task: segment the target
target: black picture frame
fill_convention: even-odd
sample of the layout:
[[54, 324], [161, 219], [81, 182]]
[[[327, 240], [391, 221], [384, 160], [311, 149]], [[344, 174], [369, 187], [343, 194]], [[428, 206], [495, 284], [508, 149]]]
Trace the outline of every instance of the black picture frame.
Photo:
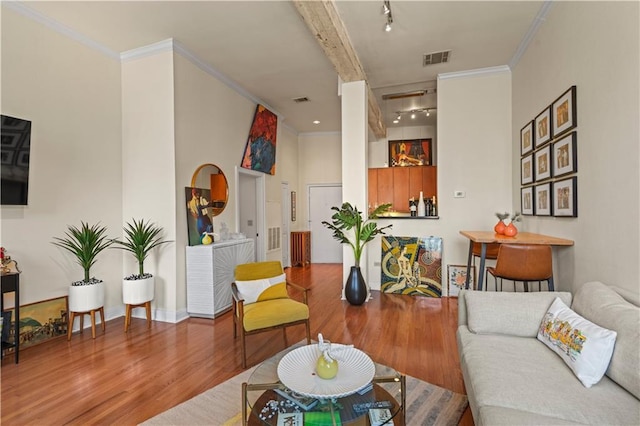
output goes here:
[[409, 166], [425, 166], [433, 165], [432, 138], [423, 138], [421, 139], [399, 140], [390, 140], [388, 143], [389, 167]]
[[534, 134], [533, 130], [534, 122], [530, 121], [521, 129], [520, 133], [520, 137], [521, 157], [533, 151], [534, 147]]
[[534, 186], [530, 186], [521, 188], [521, 210], [522, 214], [528, 216], [535, 215], [535, 207], [534, 190]]
[[553, 200], [551, 196], [551, 181], [543, 184], [537, 185], [534, 188], [535, 214], [538, 216], [551, 216], [552, 212], [552, 206]]
[[551, 168], [552, 170], [551, 161], [551, 145], [546, 145], [546, 146], [534, 152], [534, 161], [535, 167], [534, 178], [536, 182], [540, 182], [552, 177]]
[[558, 217], [577, 217], [578, 213], [577, 196], [577, 177], [574, 176], [569, 178], [555, 181], [553, 183], [553, 216]]
[[565, 92], [552, 103], [552, 136], [554, 139], [569, 131], [577, 126], [577, 87], [574, 85]]
[[538, 148], [549, 142], [551, 139], [552, 121], [551, 106], [547, 106], [534, 120], [535, 139], [535, 147]]
[[521, 159], [521, 184], [526, 185], [534, 182], [534, 154], [529, 154]]
[[553, 143], [552, 161], [553, 167], [553, 177], [559, 177], [575, 173], [578, 171], [577, 149], [577, 132], [571, 132]]

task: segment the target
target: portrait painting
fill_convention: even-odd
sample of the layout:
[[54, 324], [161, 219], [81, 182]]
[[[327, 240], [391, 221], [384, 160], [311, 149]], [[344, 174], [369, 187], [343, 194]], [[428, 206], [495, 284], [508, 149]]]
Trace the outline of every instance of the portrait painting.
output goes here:
[[525, 185], [533, 182], [533, 156], [531, 154], [521, 159], [521, 185]]
[[542, 185], [536, 185], [534, 190], [535, 198], [535, 214], [541, 216], [551, 216], [551, 186], [550, 182]]
[[553, 143], [553, 156], [554, 160], [553, 164], [554, 172], [553, 170], [554, 177], [558, 177], [577, 172], [577, 153], [576, 148], [577, 136], [576, 132], [572, 132]]
[[527, 187], [521, 188], [521, 210], [523, 215], [533, 215], [535, 212], [535, 207], [533, 199], [534, 198], [533, 187]]
[[535, 163], [536, 167], [535, 172], [535, 181], [538, 182], [551, 177], [550, 152], [551, 152], [549, 144], [543, 148], [535, 152]]
[[407, 237], [383, 236], [381, 240], [382, 248], [382, 262], [381, 291], [389, 293], [395, 293], [414, 296], [441, 297], [442, 293], [442, 237]]
[[552, 103], [552, 136], [555, 138], [576, 127], [577, 123], [576, 86], [573, 86]]
[[273, 175], [275, 174], [276, 158], [277, 116], [262, 105], [258, 104], [256, 109], [241, 163], [241, 167]]
[[391, 167], [402, 166], [416, 166], [431, 165], [432, 163], [431, 139], [417, 139], [413, 140], [399, 140], [389, 141], [389, 164]]
[[551, 118], [551, 110], [550, 106], [549, 106], [535, 118], [535, 125], [536, 135], [535, 142], [536, 148], [541, 147], [551, 139], [551, 128], [550, 124]]
[[527, 154], [533, 150], [533, 121], [529, 121], [521, 130], [520, 136], [521, 140], [521, 155]]
[[577, 179], [575, 176], [570, 178], [553, 182], [553, 201], [554, 205], [553, 214], [555, 216], [577, 217]]

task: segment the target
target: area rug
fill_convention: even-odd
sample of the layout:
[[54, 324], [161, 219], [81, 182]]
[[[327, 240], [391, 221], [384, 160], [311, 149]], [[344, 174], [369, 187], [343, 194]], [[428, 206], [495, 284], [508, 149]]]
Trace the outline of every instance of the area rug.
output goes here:
[[[249, 369], [219, 385], [212, 388], [146, 421], [141, 425], [199, 425], [230, 426], [241, 425], [242, 421], [241, 408], [241, 384], [247, 381], [254, 369]], [[467, 405], [467, 397], [417, 379], [407, 375], [406, 380], [407, 393], [406, 424], [411, 426], [418, 425], [457, 425]]]

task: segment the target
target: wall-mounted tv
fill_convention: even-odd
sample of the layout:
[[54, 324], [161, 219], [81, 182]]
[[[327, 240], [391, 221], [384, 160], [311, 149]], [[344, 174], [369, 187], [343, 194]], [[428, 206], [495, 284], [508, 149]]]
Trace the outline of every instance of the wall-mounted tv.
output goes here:
[[0, 171], [1, 177], [0, 199], [2, 205], [27, 205], [28, 195], [30, 149], [31, 121], [4, 115], [0, 115], [1, 127], [0, 131], [1, 143]]

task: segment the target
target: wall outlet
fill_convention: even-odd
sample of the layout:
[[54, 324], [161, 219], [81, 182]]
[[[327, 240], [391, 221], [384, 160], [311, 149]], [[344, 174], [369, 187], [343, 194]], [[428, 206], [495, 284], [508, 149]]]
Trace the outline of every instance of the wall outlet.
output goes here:
[[465, 197], [465, 193], [466, 192], [457, 190], [455, 191], [454, 192], [454, 198], [463, 198]]

